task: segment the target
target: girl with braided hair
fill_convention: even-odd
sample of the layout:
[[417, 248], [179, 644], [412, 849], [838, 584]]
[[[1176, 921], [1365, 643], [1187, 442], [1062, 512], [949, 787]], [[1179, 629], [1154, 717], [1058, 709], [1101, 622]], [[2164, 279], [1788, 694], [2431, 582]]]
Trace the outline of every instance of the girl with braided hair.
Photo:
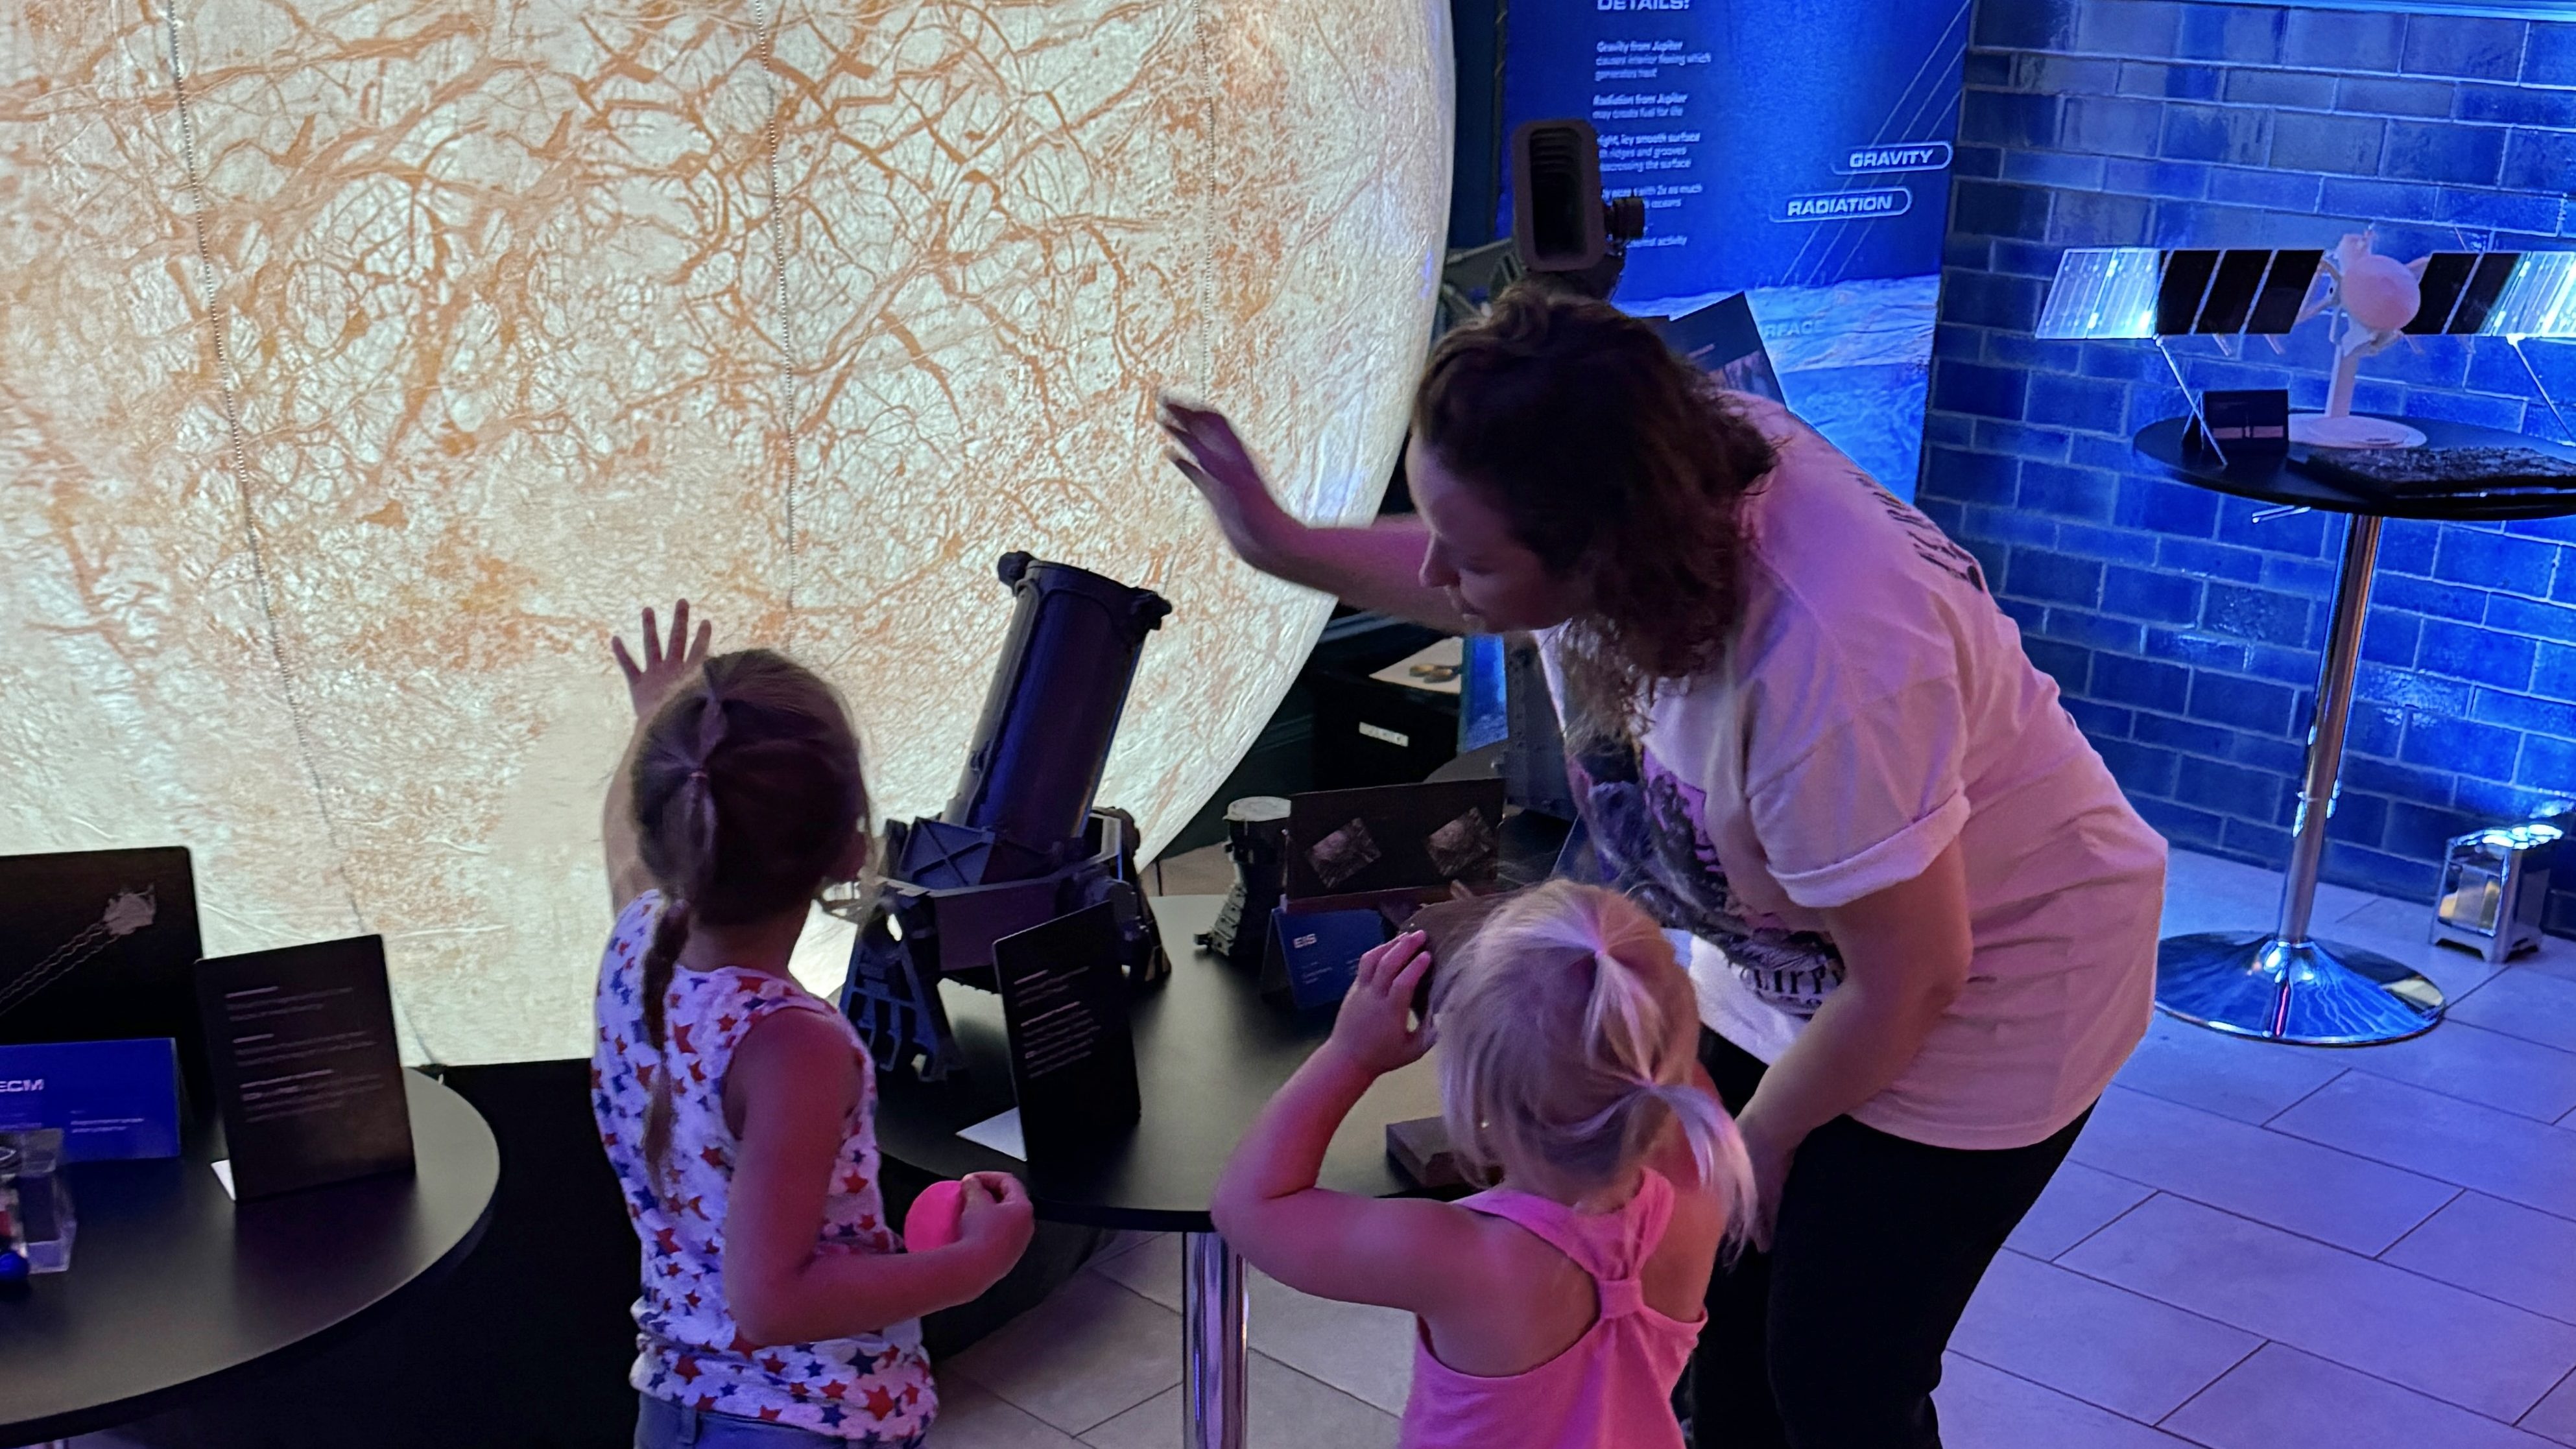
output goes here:
[[969, 1177], [958, 1241], [926, 1252], [904, 1253], [879, 1195], [872, 1064], [845, 1018], [794, 980], [787, 966], [818, 891], [863, 871], [869, 850], [867, 797], [854, 733], [840, 699], [823, 680], [778, 653], [757, 649], [710, 655], [707, 624], [690, 637], [687, 602], [678, 603], [666, 641], [644, 611], [641, 663], [613, 640], [639, 724], [609, 793], [603, 825], [617, 924], [600, 966], [593, 1073], [594, 1113], [644, 1251], [634, 1383], [641, 1399], [635, 1446], [920, 1446], [938, 1406], [917, 1318], [978, 1297], [1016, 1262], [1034, 1230], [1030, 1200], [1007, 1173]]

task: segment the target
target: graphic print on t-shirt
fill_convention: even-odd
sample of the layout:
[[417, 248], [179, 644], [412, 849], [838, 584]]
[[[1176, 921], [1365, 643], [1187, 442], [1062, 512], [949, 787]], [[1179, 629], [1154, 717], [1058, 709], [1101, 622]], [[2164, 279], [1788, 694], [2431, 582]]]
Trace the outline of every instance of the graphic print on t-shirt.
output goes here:
[[1609, 884], [1635, 900], [1668, 928], [1686, 931], [1720, 948], [1745, 985], [1766, 1001], [1796, 1014], [1811, 1014], [1843, 979], [1844, 967], [1830, 940], [1817, 932], [1791, 930], [1747, 910], [1733, 892], [1704, 825], [1705, 794], [1631, 743], [1606, 743], [1582, 750], [1567, 762], [1579, 805]]
[[[1792, 929], [1775, 917], [1748, 907], [1730, 885], [1707, 826], [1706, 792], [1627, 739], [1628, 732], [1587, 725], [1567, 729], [1567, 738], [1609, 741], [1568, 752], [1576, 799], [1609, 882], [1646, 906], [1669, 929], [1683, 930], [1720, 948], [1743, 983], [1760, 999], [1794, 1015], [1810, 1015], [1844, 978], [1844, 966], [1830, 939], [1817, 931]], [[1979, 562], [1928, 518], [1778, 408], [1746, 403], [1757, 420], [1775, 415], [1786, 487], [1763, 498], [1776, 518], [1781, 508], [1867, 530], [1866, 516], [1854, 518], [1839, 485], [1855, 487], [1894, 525], [1895, 537], [1916, 560], [1945, 578], [1983, 593], [1990, 593]], [[1926, 579], [1921, 585], [1941, 594], [1949, 585]], [[1902, 569], [1901, 555], [1886, 560], [1889, 568]]]
[[1869, 491], [1908, 539], [1919, 559], [1982, 592], [1990, 592], [1977, 559], [1939, 529], [1927, 516], [1892, 493], [1874, 478], [1845, 460], [1850, 477]]

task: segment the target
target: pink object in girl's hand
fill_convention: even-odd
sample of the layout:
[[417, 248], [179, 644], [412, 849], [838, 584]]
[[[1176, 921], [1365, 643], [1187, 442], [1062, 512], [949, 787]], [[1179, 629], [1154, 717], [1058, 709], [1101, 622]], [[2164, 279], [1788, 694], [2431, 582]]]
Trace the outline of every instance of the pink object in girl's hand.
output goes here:
[[920, 1193], [908, 1211], [903, 1228], [904, 1239], [909, 1252], [924, 1252], [949, 1245], [958, 1239], [964, 1201], [965, 1183], [957, 1180], [945, 1180], [934, 1183]]

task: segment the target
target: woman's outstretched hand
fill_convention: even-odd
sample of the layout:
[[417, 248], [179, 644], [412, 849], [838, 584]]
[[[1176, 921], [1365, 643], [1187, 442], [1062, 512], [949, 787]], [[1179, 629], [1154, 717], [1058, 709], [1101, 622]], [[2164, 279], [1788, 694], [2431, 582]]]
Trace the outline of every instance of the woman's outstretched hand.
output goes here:
[[689, 635], [690, 605], [684, 598], [675, 604], [667, 637], [658, 633], [655, 611], [648, 606], [641, 612], [643, 661], [640, 667], [621, 637], [612, 636], [611, 649], [625, 679], [638, 720], [649, 718], [666, 696], [707, 658], [711, 636], [711, 623], [700, 621], [693, 639]]
[[1171, 444], [1166, 457], [1205, 497], [1223, 533], [1238, 555], [1257, 568], [1268, 569], [1300, 524], [1278, 504], [1260, 468], [1221, 411], [1188, 405], [1165, 392], [1159, 399], [1158, 421]]

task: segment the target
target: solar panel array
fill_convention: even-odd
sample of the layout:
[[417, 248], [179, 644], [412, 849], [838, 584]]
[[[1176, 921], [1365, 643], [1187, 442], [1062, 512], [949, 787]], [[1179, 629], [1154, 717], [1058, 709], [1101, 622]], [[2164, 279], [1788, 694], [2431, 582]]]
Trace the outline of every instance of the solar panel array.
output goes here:
[[[2322, 248], [2074, 249], [2066, 252], [2036, 333], [2044, 339], [2205, 335], [2281, 335], [2293, 330], [2305, 305], [2327, 285]], [[2476, 335], [2561, 336], [2576, 333], [2576, 252], [2456, 252], [2432, 252], [2422, 265], [2419, 310], [2402, 330], [2409, 335]]]

